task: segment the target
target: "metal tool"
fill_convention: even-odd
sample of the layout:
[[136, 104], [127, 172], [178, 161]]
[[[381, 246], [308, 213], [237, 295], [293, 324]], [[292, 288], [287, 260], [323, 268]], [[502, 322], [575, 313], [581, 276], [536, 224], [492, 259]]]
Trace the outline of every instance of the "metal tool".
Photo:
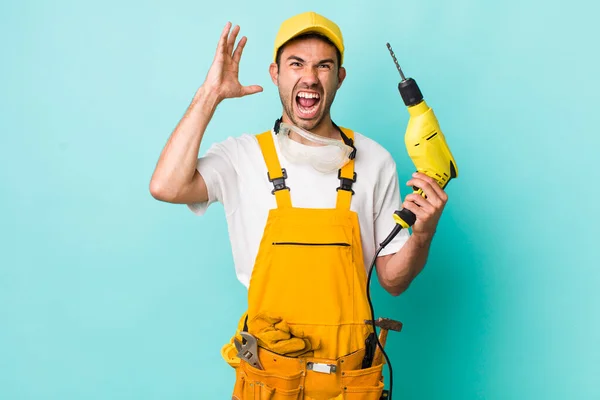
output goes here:
[[[387, 335], [389, 330], [400, 332], [403, 326], [401, 322], [387, 318], [380, 318], [374, 321], [372, 320], [366, 320], [365, 323], [376, 326], [380, 328], [380, 332], [378, 338], [382, 348], [384, 347], [387, 339]], [[372, 365], [377, 365], [381, 363], [383, 354], [380, 347], [378, 345], [375, 350], [371, 366]]]
[[241, 342], [236, 338], [234, 341], [235, 346], [238, 351], [237, 356], [241, 359], [247, 362], [254, 367], [262, 370], [263, 368], [258, 357], [258, 348], [257, 339], [252, 335], [247, 332], [241, 332], [240, 334], [245, 342]]

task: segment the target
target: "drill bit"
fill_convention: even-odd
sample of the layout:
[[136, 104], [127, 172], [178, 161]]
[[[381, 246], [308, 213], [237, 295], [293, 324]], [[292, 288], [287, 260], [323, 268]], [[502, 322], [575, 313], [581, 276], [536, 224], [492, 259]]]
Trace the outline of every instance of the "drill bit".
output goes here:
[[393, 51], [390, 44], [388, 42], [387, 45], [389, 51], [398, 70], [402, 79], [402, 81], [406, 80], [406, 79], [401, 69]]

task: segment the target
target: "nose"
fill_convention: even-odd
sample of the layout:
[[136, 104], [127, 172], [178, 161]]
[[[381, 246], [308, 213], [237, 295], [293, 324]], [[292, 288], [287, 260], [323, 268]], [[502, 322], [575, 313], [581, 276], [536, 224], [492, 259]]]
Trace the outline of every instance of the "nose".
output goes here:
[[307, 65], [303, 70], [302, 74], [301, 83], [303, 83], [309, 86], [310, 87], [317, 86], [319, 82], [318, 76], [318, 72], [316, 67], [309, 65]]

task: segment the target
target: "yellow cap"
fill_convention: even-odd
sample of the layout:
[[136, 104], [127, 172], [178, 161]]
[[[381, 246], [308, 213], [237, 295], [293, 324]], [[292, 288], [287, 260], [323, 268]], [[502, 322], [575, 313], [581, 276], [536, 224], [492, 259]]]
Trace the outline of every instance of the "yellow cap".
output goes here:
[[284, 21], [281, 25], [276, 37], [273, 57], [273, 61], [275, 62], [278, 50], [284, 44], [293, 38], [304, 33], [311, 32], [318, 33], [328, 38], [337, 47], [340, 52], [341, 57], [340, 64], [343, 63], [344, 49], [343, 37], [340, 29], [337, 24], [323, 16], [313, 12], [306, 12], [294, 16]]

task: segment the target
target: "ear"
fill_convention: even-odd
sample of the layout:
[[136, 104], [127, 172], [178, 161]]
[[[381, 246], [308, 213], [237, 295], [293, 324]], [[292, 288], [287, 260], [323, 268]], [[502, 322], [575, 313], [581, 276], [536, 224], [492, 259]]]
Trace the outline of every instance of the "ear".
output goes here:
[[346, 69], [343, 67], [339, 67], [338, 72], [338, 84], [337, 88], [339, 89], [341, 86], [346, 76]]
[[273, 83], [277, 86], [278, 84], [278, 68], [277, 64], [273, 62], [272, 64], [271, 62], [269, 69], [269, 73], [271, 77]]

